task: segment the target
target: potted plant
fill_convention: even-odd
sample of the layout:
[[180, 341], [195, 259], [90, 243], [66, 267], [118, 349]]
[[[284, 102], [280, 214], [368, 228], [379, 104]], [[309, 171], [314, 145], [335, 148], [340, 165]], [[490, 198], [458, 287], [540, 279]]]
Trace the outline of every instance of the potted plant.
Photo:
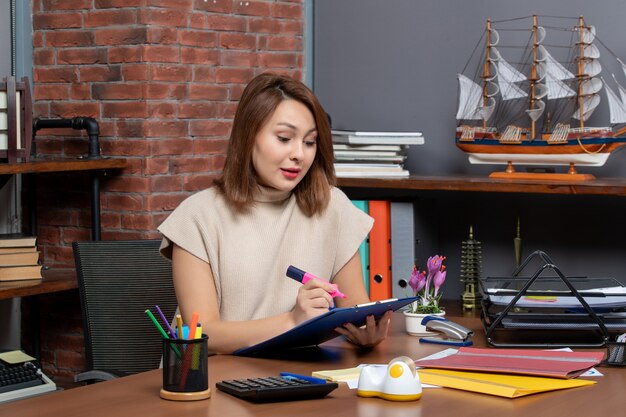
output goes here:
[[441, 287], [445, 281], [446, 275], [445, 267], [443, 264], [444, 256], [435, 255], [428, 258], [425, 271], [419, 271], [417, 267], [413, 265], [413, 271], [409, 281], [409, 285], [412, 290], [413, 295], [421, 297], [410, 305], [408, 310], [403, 311], [406, 322], [406, 329], [409, 334], [421, 336], [430, 334], [421, 323], [422, 319], [426, 316], [430, 315], [441, 316], [445, 315], [445, 311], [440, 307], [439, 302], [442, 295]]

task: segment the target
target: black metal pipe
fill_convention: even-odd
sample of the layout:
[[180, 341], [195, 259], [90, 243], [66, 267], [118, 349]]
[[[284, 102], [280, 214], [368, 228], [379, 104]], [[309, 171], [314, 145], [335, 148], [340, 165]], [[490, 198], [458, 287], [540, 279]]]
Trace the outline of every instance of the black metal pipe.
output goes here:
[[37, 118], [33, 120], [33, 135], [35, 136], [37, 131], [41, 129], [49, 128], [53, 129], [58, 128], [71, 128], [77, 130], [84, 130], [87, 132], [89, 139], [89, 149], [87, 158], [93, 159], [97, 158], [101, 158], [99, 140], [99, 125], [97, 121], [90, 117], [75, 117], [71, 119], [43, 119]]
[[92, 240], [97, 241], [101, 240], [100, 197], [100, 181], [98, 173], [95, 172], [91, 174], [92, 176], [91, 203]]

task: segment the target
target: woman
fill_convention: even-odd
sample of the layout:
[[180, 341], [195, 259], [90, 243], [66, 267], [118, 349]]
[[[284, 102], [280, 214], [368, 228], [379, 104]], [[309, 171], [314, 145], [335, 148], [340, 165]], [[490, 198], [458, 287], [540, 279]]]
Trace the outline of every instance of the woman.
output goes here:
[[[372, 219], [354, 207], [342, 192], [334, 186], [333, 156], [330, 128], [326, 113], [311, 91], [301, 82], [282, 75], [262, 74], [253, 79], [244, 90], [236, 111], [222, 177], [213, 186], [186, 199], [158, 229], [164, 236], [161, 252], [172, 260], [175, 291], [183, 318], [189, 323], [192, 312], [197, 311], [204, 331], [209, 337], [209, 349], [222, 353], [229, 353], [273, 337], [311, 318], [326, 312], [334, 303], [340, 307], [369, 302], [363, 283], [358, 247], [372, 227]], [[389, 312], [377, 322], [370, 316], [364, 329], [348, 324], [336, 330], [350, 341], [361, 346], [374, 346], [386, 337], [390, 317]], [[311, 280], [303, 285], [284, 276], [289, 264], [333, 282]], [[333, 299], [330, 295], [337, 287], [348, 297]]]

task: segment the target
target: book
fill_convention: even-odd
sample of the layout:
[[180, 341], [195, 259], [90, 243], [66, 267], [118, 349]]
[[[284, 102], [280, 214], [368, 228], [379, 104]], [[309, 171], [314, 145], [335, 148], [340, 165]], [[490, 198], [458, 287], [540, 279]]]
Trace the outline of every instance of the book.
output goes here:
[[5, 248], [28, 247], [35, 246], [37, 237], [20, 233], [13, 233], [9, 234], [0, 234], [0, 248]]
[[374, 218], [374, 224], [370, 233], [370, 299], [373, 301], [382, 300], [390, 298], [392, 293], [391, 255], [390, 228], [390, 202], [381, 200], [369, 200], [369, 215]]
[[575, 378], [600, 363], [604, 356], [604, 352], [581, 352], [551, 351], [527, 349], [488, 349], [461, 347], [456, 354], [437, 359], [416, 360], [415, 365], [426, 368], [435, 368], [457, 370], [526, 375], [557, 378]]
[[41, 272], [42, 266], [40, 265], [29, 265], [27, 266], [8, 266], [0, 267], [0, 281], [14, 281], [19, 280], [38, 279], [42, 278]]
[[339, 135], [350, 135], [364, 137], [377, 137], [382, 136], [387, 137], [410, 136], [423, 136], [423, 132], [408, 132], [398, 131], [394, 132], [386, 131], [359, 131], [336, 129], [332, 129], [331, 133]]
[[412, 202], [391, 202], [390, 208], [391, 220], [391, 264], [393, 281], [392, 286], [392, 296], [398, 298], [405, 297], [411, 293], [411, 289], [408, 285], [412, 272], [412, 268], [415, 263], [415, 249], [416, 245], [414, 219], [414, 206]]
[[335, 153], [334, 158], [336, 162], [346, 162], [363, 163], [372, 162], [376, 163], [383, 162], [398, 163], [402, 163], [406, 160], [406, 156], [400, 155], [379, 155], [357, 154], [352, 154], [348, 155]]
[[335, 150], [334, 153], [335, 158], [340, 157], [349, 157], [357, 159], [359, 158], [372, 159], [378, 157], [380, 158], [385, 157], [393, 157], [406, 159], [406, 155], [402, 152], [390, 151], [376, 151], [354, 150]]
[[405, 178], [410, 175], [409, 171], [404, 169], [401, 164], [377, 164], [355, 163], [340, 163], [336, 162], [334, 165], [336, 176], [340, 178], [352, 177], [398, 177]]
[[335, 162], [334, 165], [335, 170], [348, 171], [361, 171], [382, 172], [403, 171], [404, 169], [401, 164], [388, 163], [390, 164], [382, 163], [342, 163]]
[[32, 252], [36, 252], [38, 247], [34, 246], [29, 246], [27, 247], [0, 247], [0, 254], [17, 253]]
[[39, 251], [28, 251], [26, 252], [0, 253], [0, 266], [10, 266], [31, 265], [35, 265], [38, 263], [39, 255]]
[[333, 143], [346, 144], [378, 144], [401, 145], [420, 145], [424, 143], [424, 138], [421, 132], [372, 132], [358, 131], [332, 130]]
[[422, 383], [468, 391], [510, 398], [517, 398], [523, 396], [543, 392], [592, 385], [597, 381], [575, 379], [564, 379], [528, 376], [476, 372], [456, 371], [440, 369], [419, 369], [418, 373]]
[[372, 152], [376, 151], [391, 152], [402, 152], [406, 151], [407, 147], [406, 145], [358, 145], [342, 144], [334, 143], [333, 147], [335, 151], [359, 151], [357, 152], [363, 151]]
[[[360, 245], [359, 250], [361, 261], [364, 282], [366, 291], [369, 297], [369, 237], [366, 237]], [[358, 208], [364, 212], [369, 214], [369, 206], [368, 201], [364, 200], [352, 200], [352, 203]]]
[[356, 171], [350, 171], [336, 170], [336, 177], [339, 178], [408, 178], [410, 175], [409, 171], [405, 170], [387, 172], [389, 171], [372, 171], [368, 170]]

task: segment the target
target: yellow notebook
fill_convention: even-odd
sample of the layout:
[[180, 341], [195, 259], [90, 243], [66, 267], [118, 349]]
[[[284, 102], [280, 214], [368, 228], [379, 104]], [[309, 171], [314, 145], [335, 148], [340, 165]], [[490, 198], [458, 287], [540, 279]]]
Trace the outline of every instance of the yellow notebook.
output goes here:
[[512, 398], [543, 392], [591, 385], [596, 383], [596, 381], [527, 376], [517, 375], [459, 371], [440, 369], [418, 369], [420, 380], [423, 383], [505, 397]]

